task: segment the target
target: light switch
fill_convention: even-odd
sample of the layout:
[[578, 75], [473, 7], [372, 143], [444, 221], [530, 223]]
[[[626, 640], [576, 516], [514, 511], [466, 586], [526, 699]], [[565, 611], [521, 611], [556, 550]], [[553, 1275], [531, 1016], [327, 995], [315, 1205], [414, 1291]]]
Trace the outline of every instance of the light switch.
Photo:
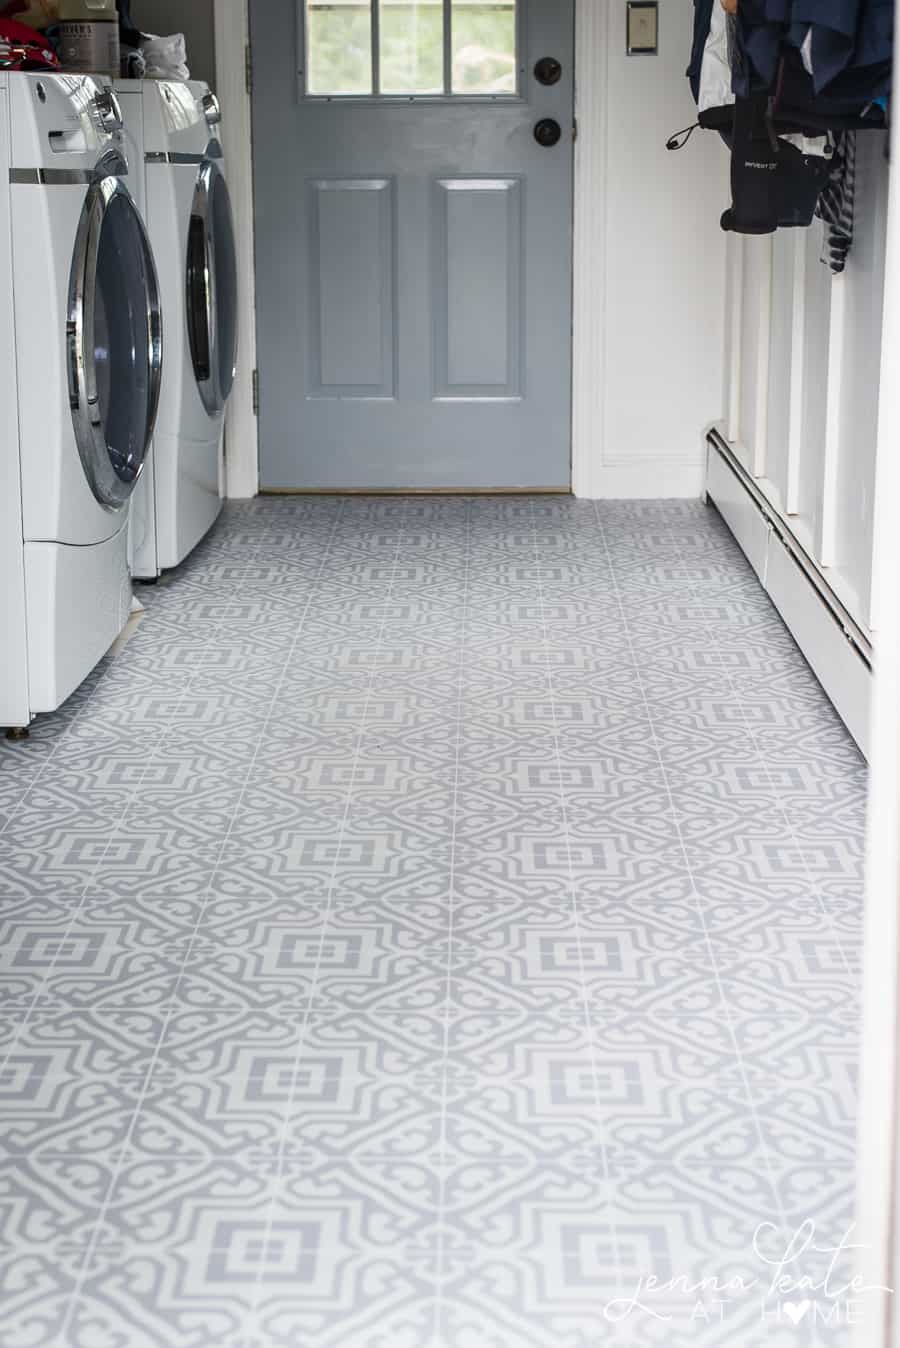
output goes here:
[[627, 49], [629, 54], [655, 54], [658, 50], [658, 0], [629, 0], [627, 7]]

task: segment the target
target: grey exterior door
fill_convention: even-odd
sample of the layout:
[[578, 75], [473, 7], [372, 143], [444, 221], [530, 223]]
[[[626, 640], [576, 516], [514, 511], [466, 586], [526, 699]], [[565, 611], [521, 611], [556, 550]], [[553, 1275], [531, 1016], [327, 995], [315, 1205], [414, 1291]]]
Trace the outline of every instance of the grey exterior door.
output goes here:
[[259, 356], [261, 488], [271, 490], [569, 489], [570, 483], [574, 0], [251, 0]]

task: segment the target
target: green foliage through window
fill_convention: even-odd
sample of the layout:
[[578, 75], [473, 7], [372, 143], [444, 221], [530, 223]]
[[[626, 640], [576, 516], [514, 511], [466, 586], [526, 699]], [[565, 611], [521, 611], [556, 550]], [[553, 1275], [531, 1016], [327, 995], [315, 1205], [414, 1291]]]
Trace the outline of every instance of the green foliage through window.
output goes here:
[[453, 4], [452, 33], [453, 65], [453, 94], [516, 94], [516, 19], [515, 4], [462, 4], [457, 2]]
[[443, 29], [443, 5], [431, 3], [399, 3], [395, 0], [380, 0], [381, 91], [385, 93], [414, 94], [441, 94], [444, 90]]
[[337, 5], [307, 0], [307, 90], [313, 94], [372, 94], [371, 29], [371, 13], [369, 4]]
[[[307, 92], [314, 95], [370, 95], [374, 92], [372, 3], [378, 3], [380, 84], [379, 92], [386, 95], [514, 95], [517, 91], [517, 65], [516, 0], [362, 0], [305, 0], [307, 24]], [[450, 89], [445, 88], [444, 34], [446, 6], [450, 9], [451, 49]]]

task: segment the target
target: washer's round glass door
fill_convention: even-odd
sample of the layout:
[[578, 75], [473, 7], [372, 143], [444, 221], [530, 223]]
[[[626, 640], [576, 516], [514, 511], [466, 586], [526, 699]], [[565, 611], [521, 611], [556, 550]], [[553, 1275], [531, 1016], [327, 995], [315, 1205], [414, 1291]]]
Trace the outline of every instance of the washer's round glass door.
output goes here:
[[97, 500], [107, 508], [119, 509], [128, 501], [141, 474], [153, 432], [159, 398], [162, 355], [162, 326], [158, 281], [147, 234], [130, 194], [118, 176], [100, 176], [90, 186], [80, 221], [71, 273], [67, 330], [70, 399], [78, 449], [87, 479]]
[[192, 207], [188, 238], [186, 287], [188, 334], [194, 371], [201, 398], [209, 415], [214, 416], [222, 411], [232, 390], [236, 369], [238, 308], [236, 250], [231, 202], [225, 178], [214, 161], [206, 160], [199, 171]]

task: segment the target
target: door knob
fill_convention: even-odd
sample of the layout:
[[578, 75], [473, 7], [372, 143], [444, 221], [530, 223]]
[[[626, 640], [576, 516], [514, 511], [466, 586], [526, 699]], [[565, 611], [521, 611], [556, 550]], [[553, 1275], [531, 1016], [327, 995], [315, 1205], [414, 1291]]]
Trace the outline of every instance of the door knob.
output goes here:
[[547, 86], [555, 85], [560, 81], [563, 71], [561, 63], [555, 58], [549, 56], [540, 59], [536, 64], [534, 70], [535, 77], [540, 84]]
[[545, 118], [538, 122], [534, 129], [534, 137], [538, 144], [545, 148], [551, 148], [558, 144], [562, 136], [562, 130], [560, 125], [555, 119]]

